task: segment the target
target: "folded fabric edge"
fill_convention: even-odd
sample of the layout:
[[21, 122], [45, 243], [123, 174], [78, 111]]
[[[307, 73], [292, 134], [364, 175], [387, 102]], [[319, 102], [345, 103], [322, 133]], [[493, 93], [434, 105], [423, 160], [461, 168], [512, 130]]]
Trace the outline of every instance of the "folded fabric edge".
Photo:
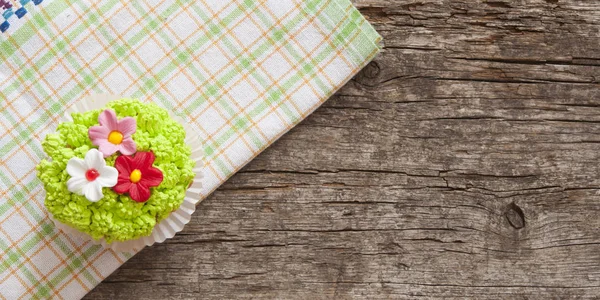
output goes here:
[[382, 41], [382, 38], [372, 25], [356, 7], [352, 4], [350, 0], [334, 0], [332, 1], [344, 11], [351, 16], [353, 20], [361, 29], [364, 35], [380, 48], [381, 48], [380, 42]]
[[344, 41], [333, 41], [338, 42], [338, 46], [345, 45], [344, 49], [339, 49], [344, 51], [347, 57], [351, 59], [354, 64], [354, 68], [362, 68], [366, 59], [368, 59], [372, 51], [380, 51], [379, 43], [381, 37], [364, 17], [352, 4], [349, 0], [330, 0], [325, 2], [320, 10], [321, 14], [326, 16], [329, 20], [330, 24], [324, 21], [322, 23], [323, 26], [331, 25], [328, 30], [342, 33], [344, 36]]

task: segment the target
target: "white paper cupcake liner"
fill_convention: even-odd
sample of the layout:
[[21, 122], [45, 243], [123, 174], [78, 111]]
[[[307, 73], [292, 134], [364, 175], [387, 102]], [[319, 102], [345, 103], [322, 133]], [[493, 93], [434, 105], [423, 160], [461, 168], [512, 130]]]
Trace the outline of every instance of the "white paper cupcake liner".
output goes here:
[[[95, 244], [102, 244], [104, 248], [109, 248], [116, 251], [138, 251], [146, 246], [150, 246], [156, 243], [161, 243], [168, 239], [174, 237], [176, 233], [180, 232], [189, 221], [196, 208], [196, 206], [201, 200], [201, 193], [203, 173], [203, 160], [204, 154], [201, 142], [197, 137], [199, 136], [184, 120], [176, 116], [171, 113], [171, 117], [184, 126], [186, 133], [185, 143], [191, 147], [191, 157], [196, 163], [193, 170], [196, 174], [189, 188], [187, 189], [184, 200], [181, 206], [158, 224], [154, 228], [150, 236], [143, 237], [133, 240], [128, 241], [107, 243], [104, 239], [96, 240], [90, 236], [54, 219], [51, 215], [50, 218], [60, 230], [70, 235], [81, 237], [91, 240]], [[104, 108], [111, 101], [121, 99], [126, 97], [101, 94], [87, 97], [77, 102], [67, 110], [63, 116], [62, 121], [72, 121], [71, 113], [77, 112], [82, 113], [92, 110]]]

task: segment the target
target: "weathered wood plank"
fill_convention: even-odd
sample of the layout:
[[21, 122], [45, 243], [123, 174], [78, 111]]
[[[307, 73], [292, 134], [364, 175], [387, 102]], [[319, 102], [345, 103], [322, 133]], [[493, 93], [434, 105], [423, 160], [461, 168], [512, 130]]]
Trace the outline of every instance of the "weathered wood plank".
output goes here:
[[284, 299], [345, 298], [416, 298], [537, 299], [594, 298], [600, 294], [600, 53], [600, 3], [591, 1], [458, 1], [357, 0], [357, 4], [385, 38], [385, 50], [378, 58], [320, 109], [267, 150], [202, 203], [185, 232], [168, 242], [142, 251], [88, 295], [87, 299], [279, 298]]

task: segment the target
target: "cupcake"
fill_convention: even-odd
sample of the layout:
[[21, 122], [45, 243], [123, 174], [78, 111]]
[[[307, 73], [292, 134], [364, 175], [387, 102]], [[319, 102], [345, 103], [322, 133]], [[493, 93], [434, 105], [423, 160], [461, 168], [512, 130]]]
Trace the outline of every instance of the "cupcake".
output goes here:
[[107, 103], [103, 108], [71, 113], [71, 121], [60, 122], [57, 132], [46, 136], [42, 144], [43, 149], [50, 158], [41, 161], [37, 167], [38, 175], [46, 191], [44, 204], [55, 223], [67, 226], [89, 236], [95, 240], [101, 240], [107, 243], [131, 241], [150, 236], [157, 225], [180, 208], [186, 197], [186, 192], [196, 177], [195, 166], [196, 160], [192, 158], [192, 150], [186, 142], [186, 131], [183, 125], [172, 119], [167, 111], [154, 104], [130, 99], [120, 99]]

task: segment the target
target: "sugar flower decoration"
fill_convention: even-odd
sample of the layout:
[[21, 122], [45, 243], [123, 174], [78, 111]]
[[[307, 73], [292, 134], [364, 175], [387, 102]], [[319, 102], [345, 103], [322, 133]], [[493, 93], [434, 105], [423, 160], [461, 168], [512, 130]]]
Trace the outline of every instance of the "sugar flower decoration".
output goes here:
[[96, 149], [91, 149], [86, 154], [84, 159], [75, 157], [70, 159], [67, 164], [66, 170], [71, 177], [67, 182], [67, 187], [70, 192], [85, 196], [89, 201], [96, 202], [103, 198], [102, 187], [114, 187], [117, 183], [118, 172], [117, 169], [106, 165], [106, 163], [101, 153]]
[[94, 126], [88, 129], [88, 135], [94, 145], [99, 146], [99, 151], [103, 153], [104, 157], [107, 157], [119, 151], [124, 155], [131, 155], [136, 152], [136, 145], [131, 136], [136, 132], [136, 120], [131, 117], [126, 117], [119, 120], [113, 110], [107, 109], [100, 113], [98, 119], [100, 126]]
[[120, 194], [128, 193], [133, 200], [137, 202], [146, 202], [149, 198], [151, 194], [150, 187], [158, 186], [163, 181], [163, 174], [158, 168], [152, 167], [152, 165], [155, 159], [155, 155], [151, 152], [137, 152], [133, 158], [129, 156], [122, 155], [118, 157], [115, 162], [115, 166], [119, 172], [118, 177], [118, 181], [113, 190]]

